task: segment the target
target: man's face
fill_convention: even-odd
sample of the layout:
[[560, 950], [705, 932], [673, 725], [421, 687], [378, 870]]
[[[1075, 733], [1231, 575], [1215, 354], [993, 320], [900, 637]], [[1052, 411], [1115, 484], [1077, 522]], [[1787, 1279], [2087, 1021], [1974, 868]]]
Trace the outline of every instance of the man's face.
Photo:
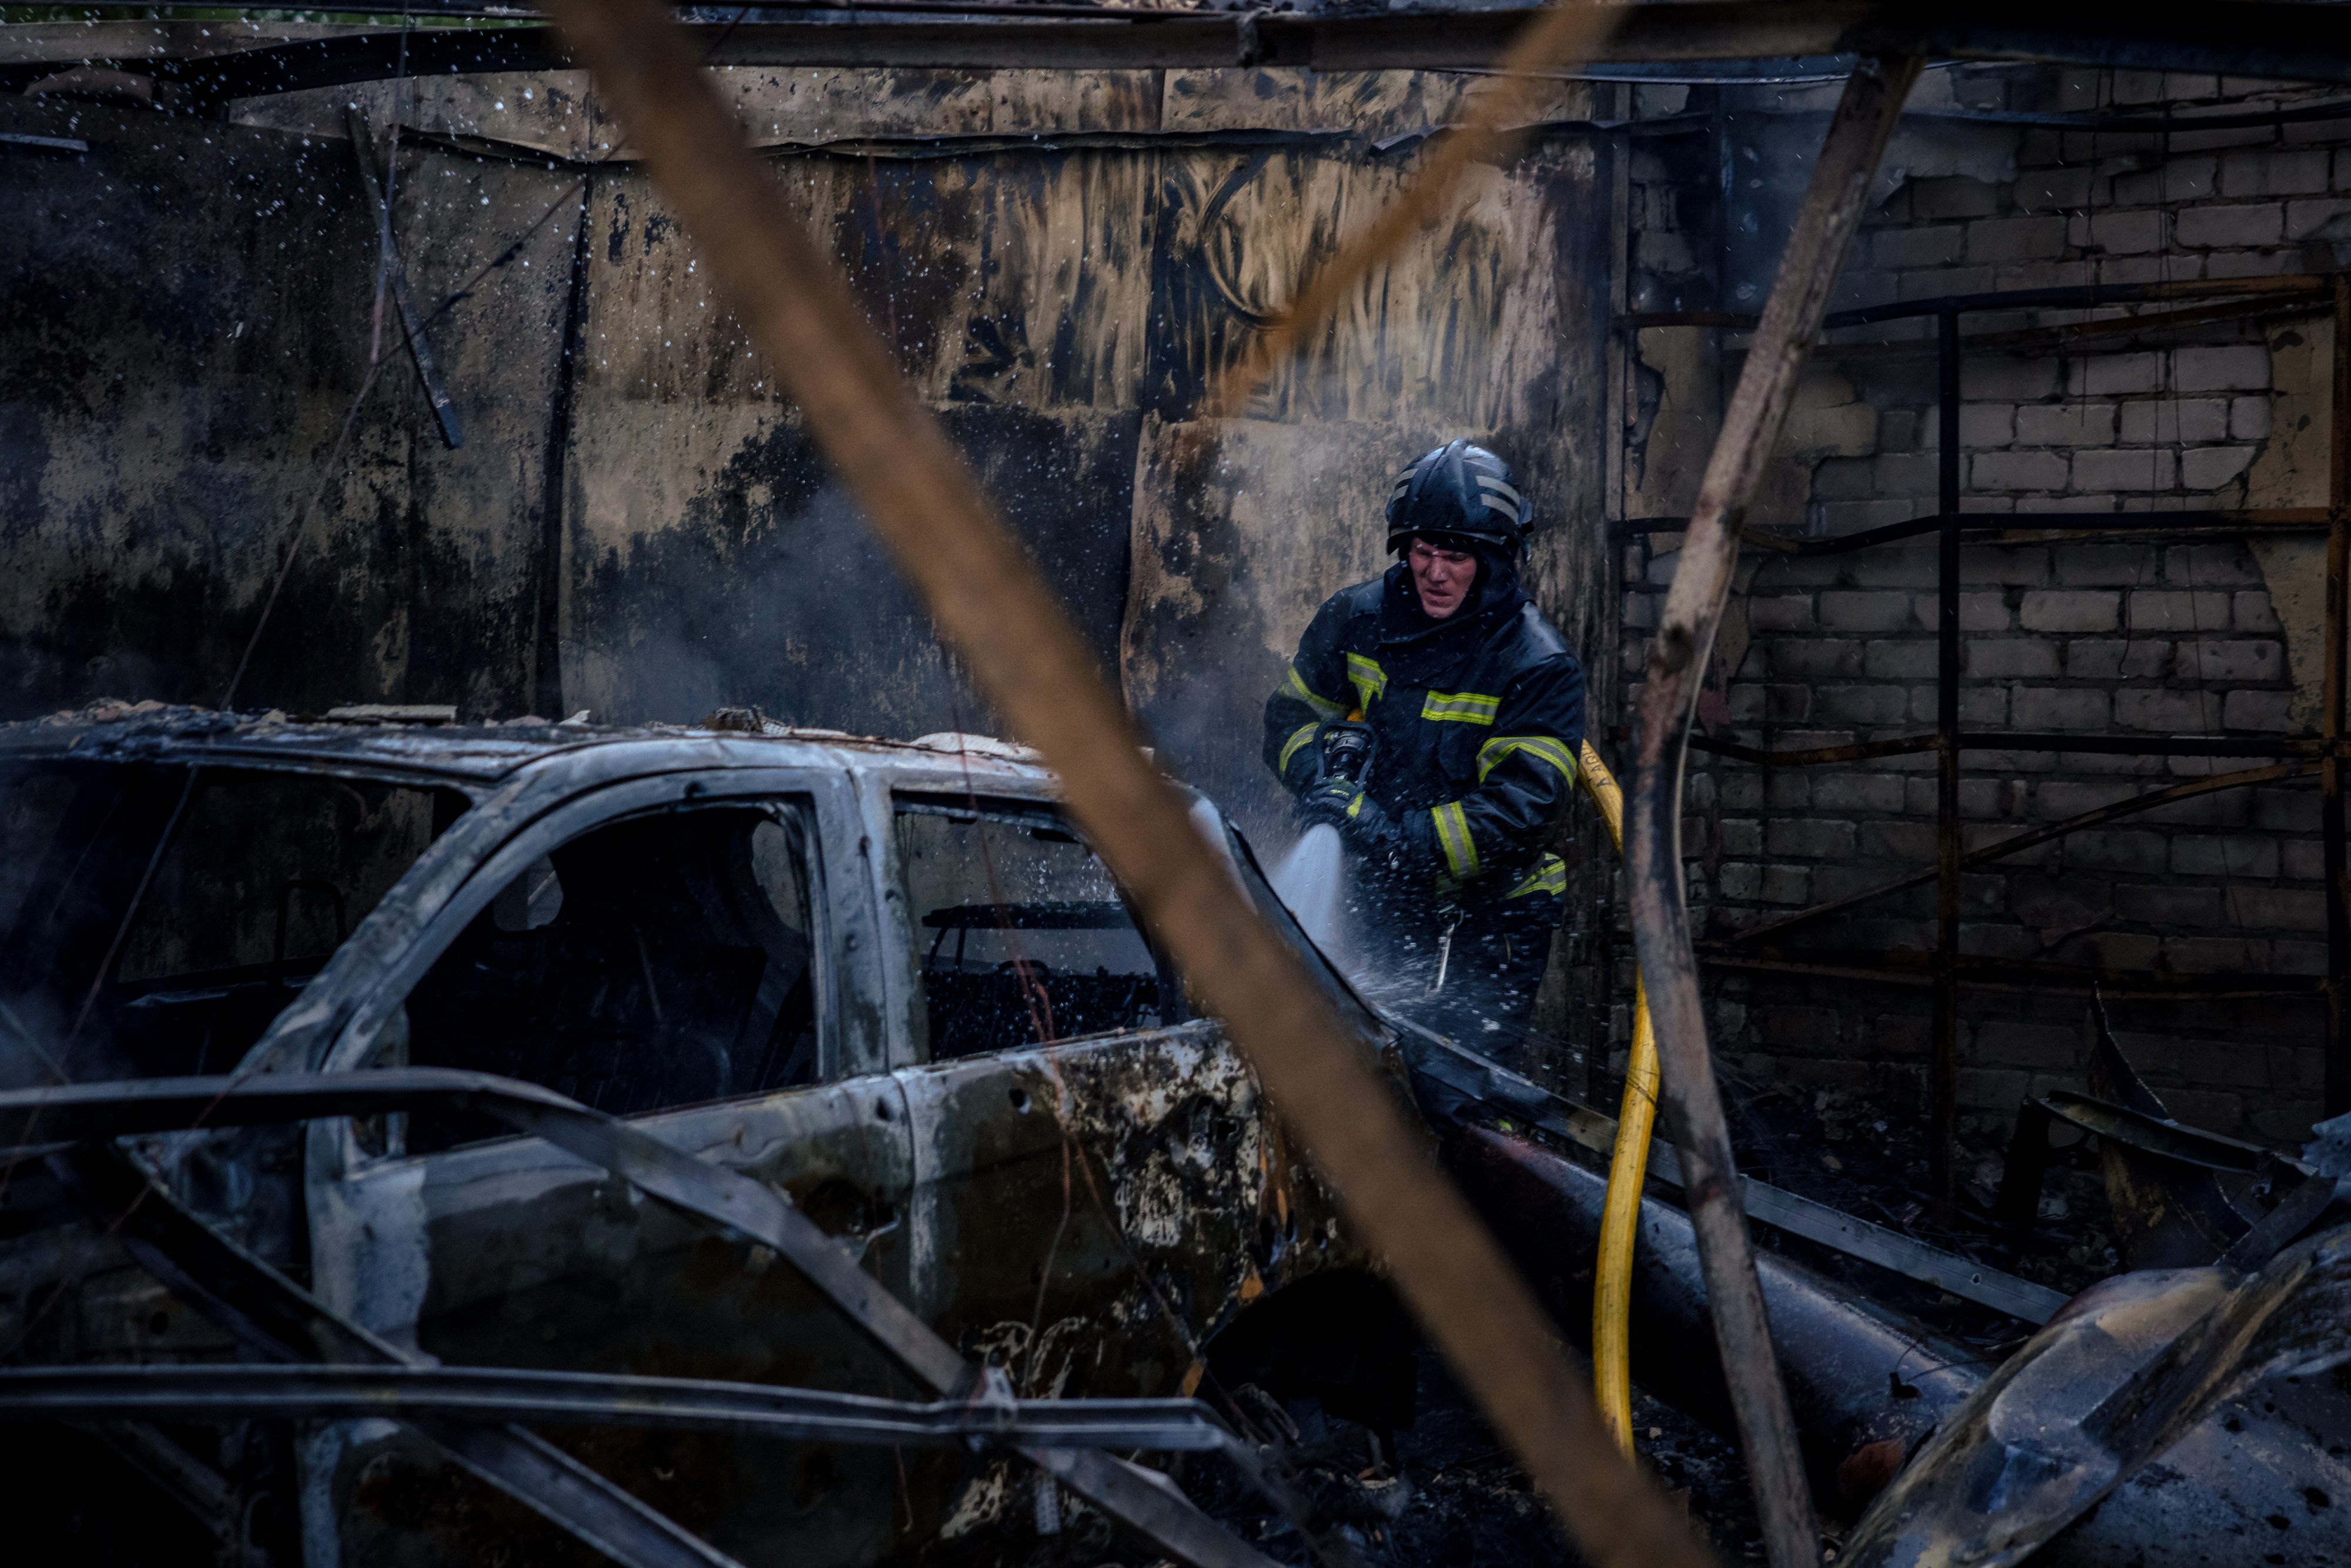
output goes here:
[[1460, 607], [1477, 580], [1478, 559], [1470, 551], [1440, 548], [1416, 536], [1410, 542], [1406, 557], [1413, 574], [1421, 606], [1429, 618], [1441, 620], [1449, 617]]

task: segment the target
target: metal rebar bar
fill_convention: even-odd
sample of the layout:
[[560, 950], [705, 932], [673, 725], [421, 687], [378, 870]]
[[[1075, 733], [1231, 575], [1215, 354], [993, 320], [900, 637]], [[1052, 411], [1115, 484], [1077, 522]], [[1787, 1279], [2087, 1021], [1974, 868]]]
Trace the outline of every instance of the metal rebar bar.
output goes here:
[[2327, 743], [2321, 767], [2323, 854], [2326, 883], [2327, 946], [2326, 1024], [2323, 1089], [2325, 1113], [2331, 1118], [2351, 1110], [2351, 866], [2347, 866], [2341, 739], [2344, 734], [2346, 572], [2351, 567], [2351, 276], [2337, 273], [2333, 279], [2332, 389], [2328, 546], [2324, 599], [2322, 736]]

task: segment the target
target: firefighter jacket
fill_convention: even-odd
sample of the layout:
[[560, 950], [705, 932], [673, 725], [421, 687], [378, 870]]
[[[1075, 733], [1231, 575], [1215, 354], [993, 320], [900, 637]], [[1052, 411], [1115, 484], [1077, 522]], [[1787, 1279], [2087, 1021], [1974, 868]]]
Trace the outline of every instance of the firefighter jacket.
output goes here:
[[1584, 731], [1584, 674], [1564, 640], [1519, 589], [1510, 570], [1490, 571], [1476, 601], [1444, 621], [1431, 621], [1419, 611], [1407, 566], [1400, 562], [1381, 577], [1344, 590], [1322, 604], [1305, 632], [1291, 667], [1266, 706], [1264, 757], [1294, 795], [1319, 782], [1323, 726], [1358, 713], [1374, 736], [1364, 789], [1402, 829], [1394, 867], [1400, 887], [1474, 903], [1564, 892], [1564, 864], [1541, 847], [1546, 828], [1574, 783]]

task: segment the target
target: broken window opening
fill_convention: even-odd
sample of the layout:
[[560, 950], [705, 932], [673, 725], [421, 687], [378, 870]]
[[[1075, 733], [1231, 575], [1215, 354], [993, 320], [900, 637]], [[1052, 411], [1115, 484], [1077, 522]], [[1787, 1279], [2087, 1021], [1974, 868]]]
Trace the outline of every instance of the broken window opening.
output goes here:
[[1040, 1033], [1052, 1041], [1176, 1021], [1161, 998], [1175, 993], [1116, 882], [1058, 810], [1024, 802], [910, 795], [899, 797], [896, 832], [899, 865], [918, 944], [916, 973], [927, 1018], [931, 1061], [941, 1061], [1038, 1045]]
[[[810, 867], [813, 836], [808, 806], [799, 800], [663, 810], [605, 825], [549, 851], [499, 890], [406, 998], [410, 1061], [486, 1071], [536, 1083], [613, 1114], [631, 1114], [812, 1083], [820, 1075], [820, 970]], [[413, 1119], [405, 1144], [415, 1154], [507, 1134], [502, 1125], [469, 1115], [438, 1113]]]

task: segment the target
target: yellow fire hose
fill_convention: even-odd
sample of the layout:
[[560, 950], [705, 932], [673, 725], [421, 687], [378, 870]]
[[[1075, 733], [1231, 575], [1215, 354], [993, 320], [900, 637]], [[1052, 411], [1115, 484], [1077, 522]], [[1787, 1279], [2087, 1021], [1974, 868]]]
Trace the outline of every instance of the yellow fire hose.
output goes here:
[[[1631, 1269], [1660, 1080], [1659, 1059], [1645, 992], [1637, 975], [1633, 1034], [1603, 1219], [1595, 1283], [1593, 1348], [1596, 1397], [1609, 1432], [1628, 1458], [1635, 1454], [1630, 1406], [1629, 1326]], [[1581, 782], [1600, 810], [1620, 858], [1624, 850], [1622, 790], [1588, 740], [1581, 747]]]

